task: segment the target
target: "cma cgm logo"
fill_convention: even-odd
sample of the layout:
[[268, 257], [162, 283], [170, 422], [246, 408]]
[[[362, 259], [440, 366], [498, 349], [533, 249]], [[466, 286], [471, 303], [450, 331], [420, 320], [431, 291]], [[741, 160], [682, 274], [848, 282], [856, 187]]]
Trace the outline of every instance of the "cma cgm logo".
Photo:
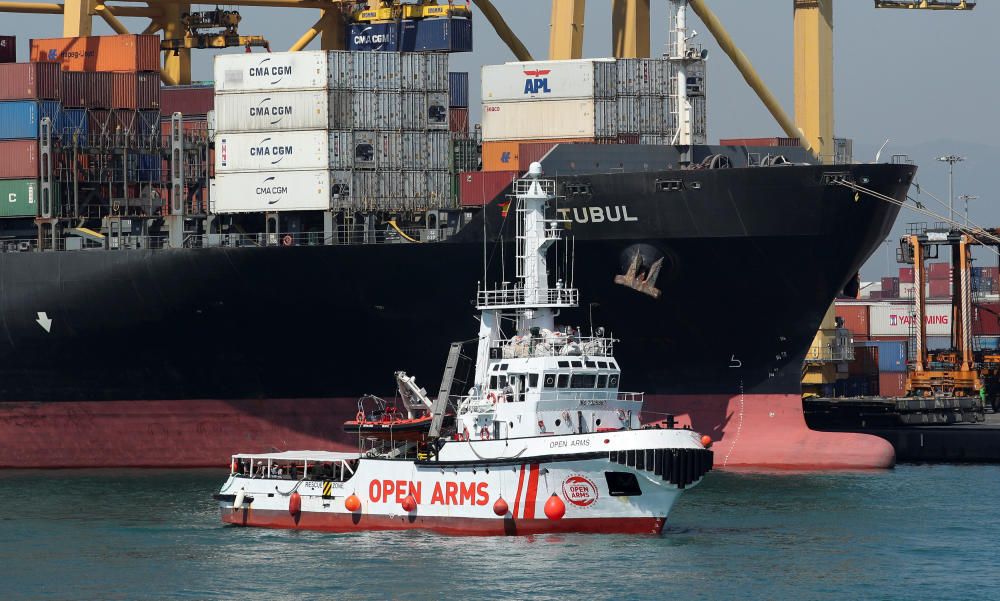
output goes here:
[[292, 106], [275, 105], [271, 104], [272, 100], [270, 97], [262, 100], [254, 107], [250, 107], [250, 117], [260, 117], [271, 118], [269, 124], [274, 125], [280, 122], [284, 116], [292, 114]]
[[547, 75], [551, 74], [551, 70], [531, 70], [523, 72], [527, 77], [524, 86], [524, 94], [528, 95], [547, 94], [552, 92], [549, 86]]
[[[893, 314], [889, 315], [890, 326], [908, 326], [914, 323], [915, 316], [905, 314], [901, 315]], [[947, 315], [925, 315], [925, 321], [927, 325], [949, 325], [949, 319]]]
[[249, 153], [251, 157], [271, 158], [270, 165], [276, 165], [282, 161], [285, 157], [293, 154], [293, 146], [288, 144], [282, 145], [273, 143], [271, 137], [263, 139], [256, 145], [249, 149]]
[[279, 65], [271, 63], [272, 58], [264, 58], [257, 66], [249, 68], [249, 77], [254, 77], [271, 78], [270, 85], [275, 85], [281, 82], [284, 76], [293, 74], [291, 65]]
[[288, 188], [285, 186], [275, 184], [276, 177], [272, 176], [265, 179], [256, 189], [256, 194], [259, 196], [276, 196], [276, 198], [267, 201], [269, 205], [273, 205], [280, 201], [282, 196], [283, 195], [288, 193]]

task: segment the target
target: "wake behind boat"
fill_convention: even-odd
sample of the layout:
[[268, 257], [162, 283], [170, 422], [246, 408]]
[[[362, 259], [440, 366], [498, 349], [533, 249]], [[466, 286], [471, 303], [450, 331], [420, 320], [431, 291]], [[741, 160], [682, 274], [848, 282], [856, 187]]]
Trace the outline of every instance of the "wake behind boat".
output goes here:
[[[621, 372], [614, 354], [615, 340], [601, 333], [585, 337], [572, 328], [556, 328], [555, 319], [561, 309], [579, 306], [579, 292], [559, 279], [551, 286], [546, 252], [563, 238], [558, 222], [544, 218], [547, 203], [554, 198], [554, 182], [541, 179], [541, 165], [533, 163], [527, 179], [516, 181], [518, 286], [478, 291], [480, 326], [473, 385], [466, 396], [458, 397], [454, 428], [445, 428], [450, 386], [445, 384], [434, 401], [405, 374], [396, 375], [409, 421], [422, 405], [430, 423], [425, 434], [413, 440], [360, 435], [362, 450], [355, 453], [312, 451], [233, 455], [231, 475], [217, 495], [223, 521], [236, 525], [340, 531], [421, 528], [452, 534], [528, 534], [556, 532], [659, 533], [681, 491], [697, 483], [712, 466], [711, 440], [688, 429], [644, 427], [638, 422], [644, 394], [619, 391]], [[456, 342], [445, 367], [445, 383], [451, 383], [462, 349]], [[370, 421], [362, 410], [357, 423]]]

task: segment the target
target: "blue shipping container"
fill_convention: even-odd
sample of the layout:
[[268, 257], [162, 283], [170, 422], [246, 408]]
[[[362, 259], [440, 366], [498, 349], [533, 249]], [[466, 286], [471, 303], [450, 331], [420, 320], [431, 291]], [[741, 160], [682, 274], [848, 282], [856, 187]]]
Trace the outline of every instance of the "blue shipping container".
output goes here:
[[992, 336], [981, 336], [975, 338], [979, 348], [983, 350], [996, 350], [1000, 349], [1000, 337]]
[[413, 21], [403, 21], [400, 39], [400, 50], [410, 52], [471, 52], [473, 48], [473, 33], [471, 20], [463, 18], [452, 18], [448, 19], [428, 19]]
[[74, 108], [66, 108], [61, 110], [56, 123], [54, 132], [65, 138], [69, 138], [76, 133], [84, 136], [88, 134], [88, 112], [86, 109]]
[[391, 52], [400, 50], [400, 23], [356, 23], [346, 26], [347, 49], [351, 51], [387, 51]]
[[908, 343], [905, 341], [866, 341], [868, 342], [857, 343], [861, 346], [878, 348], [878, 360], [880, 372], [902, 372], [907, 370], [907, 351]]
[[0, 139], [29, 139], [38, 137], [40, 123], [43, 118], [49, 117], [55, 126], [59, 121], [60, 105], [59, 101], [6, 101], [0, 103]]
[[468, 72], [449, 72], [449, 106], [457, 108], [467, 108], [469, 105], [469, 76]]

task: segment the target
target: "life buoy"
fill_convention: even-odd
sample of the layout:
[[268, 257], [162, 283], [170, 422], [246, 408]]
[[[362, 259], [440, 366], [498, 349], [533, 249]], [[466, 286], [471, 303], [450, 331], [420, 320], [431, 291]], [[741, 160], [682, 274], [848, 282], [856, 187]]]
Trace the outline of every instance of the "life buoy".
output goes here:
[[361, 422], [365, 421], [365, 415], [363, 411], [359, 410], [356, 415], [356, 421]]
[[283, 246], [291, 246], [293, 242], [293, 239], [291, 235], [286, 234], [282, 237], [281, 242]]
[[626, 420], [626, 412], [620, 408], [617, 412], [617, 413], [619, 420], [624, 421]]
[[488, 427], [484, 426], [481, 430], [480, 435], [481, 439], [488, 440], [491, 438], [490, 433]]
[[494, 392], [490, 392], [487, 396], [487, 400], [492, 404], [496, 404], [497, 402], [497, 396]]

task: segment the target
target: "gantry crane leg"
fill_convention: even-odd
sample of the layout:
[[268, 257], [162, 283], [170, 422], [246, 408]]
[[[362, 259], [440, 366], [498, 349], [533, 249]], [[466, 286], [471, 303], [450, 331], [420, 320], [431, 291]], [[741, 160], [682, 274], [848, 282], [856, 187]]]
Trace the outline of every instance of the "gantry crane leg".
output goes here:
[[650, 0], [612, 0], [612, 42], [614, 57], [619, 58], [645, 58], [650, 56]]
[[833, 0], [794, 0], [794, 83], [795, 121], [815, 153], [825, 162], [832, 162], [834, 153], [833, 68]]
[[320, 37], [321, 50], [342, 50], [346, 49], [345, 37], [345, 22], [343, 13], [337, 9], [322, 10]]
[[585, 12], [586, 0], [552, 0], [552, 11], [550, 25], [550, 35], [549, 60], [555, 60], [578, 59], [583, 57], [583, 47]]
[[92, 16], [93, 8], [95, 4], [95, 0], [65, 0], [63, 12], [63, 37], [71, 37], [88, 36], [92, 35]]
[[[175, 51], [171, 50], [164, 53], [163, 66], [163, 77], [174, 85], [191, 83], [191, 50], [186, 48], [181, 48]], [[163, 7], [163, 15], [164, 39], [181, 39], [185, 37], [186, 31], [181, 21], [181, 15], [190, 12], [190, 4], [165, 3]]]

